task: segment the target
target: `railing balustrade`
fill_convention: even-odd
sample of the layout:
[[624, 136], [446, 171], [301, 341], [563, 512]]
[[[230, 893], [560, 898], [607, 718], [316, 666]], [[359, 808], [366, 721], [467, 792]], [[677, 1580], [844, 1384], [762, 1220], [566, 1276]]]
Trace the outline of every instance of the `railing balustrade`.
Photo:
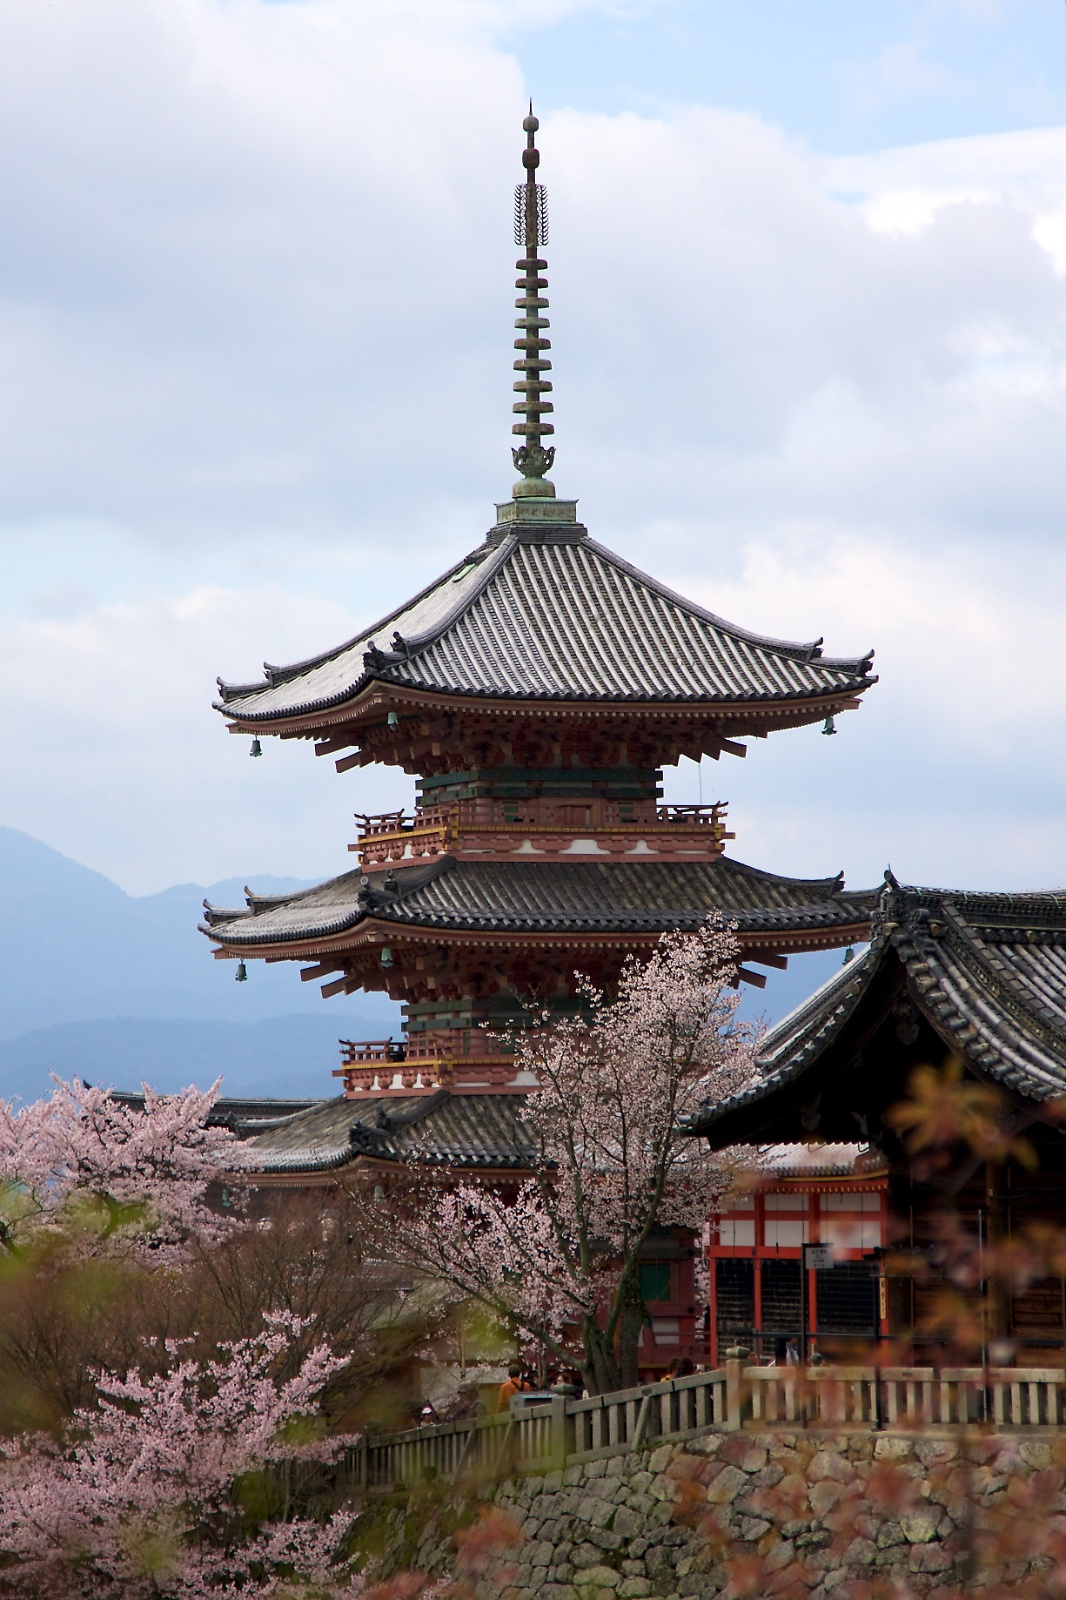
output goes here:
[[382, 1490], [436, 1478], [454, 1478], [464, 1474], [493, 1476], [559, 1468], [621, 1454], [664, 1441], [680, 1441], [706, 1432], [781, 1426], [810, 1428], [912, 1430], [979, 1425], [998, 1429], [1066, 1426], [1066, 1368], [1010, 1369], [851, 1366], [797, 1367], [748, 1367], [730, 1360], [721, 1369], [582, 1400], [556, 1399], [521, 1411], [423, 1427], [363, 1442], [349, 1453], [348, 1466], [354, 1480], [366, 1490]]

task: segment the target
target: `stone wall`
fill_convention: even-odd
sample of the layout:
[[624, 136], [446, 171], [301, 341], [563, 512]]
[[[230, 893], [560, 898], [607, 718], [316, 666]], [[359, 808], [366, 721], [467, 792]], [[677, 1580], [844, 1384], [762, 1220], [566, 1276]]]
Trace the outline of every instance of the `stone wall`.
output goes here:
[[473, 1497], [429, 1489], [379, 1507], [384, 1543], [374, 1576], [384, 1576], [404, 1566], [435, 1576], [454, 1576], [463, 1525], [496, 1528], [510, 1544], [466, 1558], [466, 1577], [479, 1600], [644, 1600], [644, 1596], [801, 1596], [816, 1600], [874, 1593], [944, 1597], [984, 1586], [992, 1575], [1020, 1595], [1066, 1595], [1066, 1582], [1057, 1587], [1050, 1570], [1066, 1559], [1066, 1432], [1038, 1437], [931, 1434], [719, 1434], [502, 1483]]

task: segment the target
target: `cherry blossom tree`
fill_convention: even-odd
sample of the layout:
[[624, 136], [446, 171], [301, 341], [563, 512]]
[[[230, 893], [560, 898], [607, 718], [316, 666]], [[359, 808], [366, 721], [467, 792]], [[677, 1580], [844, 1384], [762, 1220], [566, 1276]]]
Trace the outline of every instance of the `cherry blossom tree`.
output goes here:
[[166, 1260], [192, 1235], [207, 1241], [220, 1237], [229, 1225], [207, 1205], [207, 1187], [220, 1178], [224, 1165], [239, 1165], [239, 1146], [230, 1131], [207, 1124], [220, 1084], [204, 1092], [193, 1089], [163, 1097], [145, 1087], [143, 1108], [117, 1100], [106, 1090], [56, 1079], [52, 1096], [23, 1107], [0, 1101], [0, 1247], [15, 1252], [43, 1232], [77, 1231], [83, 1249], [90, 1235], [102, 1246], [134, 1239]]
[[98, 1405], [78, 1411], [60, 1439], [48, 1434], [24, 1436], [8, 1446], [0, 1498], [0, 1551], [8, 1559], [0, 1574], [0, 1590], [26, 1598], [61, 1595], [67, 1600], [205, 1600], [209, 1597], [336, 1596], [357, 1594], [361, 1586], [337, 1551], [348, 1520], [336, 1517], [323, 1524], [294, 1515], [286, 1487], [293, 1463], [331, 1462], [353, 1441], [345, 1437], [324, 1437], [317, 1422], [318, 1395], [342, 1363], [323, 1343], [313, 1347], [290, 1379], [278, 1380], [277, 1367], [301, 1329], [300, 1319], [282, 1313], [268, 1318], [260, 1336], [223, 1345], [216, 1358], [197, 1362], [178, 1341], [165, 1344], [164, 1371], [98, 1374]]
[[390, 1219], [382, 1229], [384, 1247], [455, 1296], [479, 1301], [516, 1334], [543, 1343], [564, 1361], [571, 1360], [567, 1335], [580, 1332], [586, 1385], [599, 1393], [636, 1380], [636, 1354], [644, 1314], [639, 1285], [640, 1252], [655, 1229], [677, 1224], [698, 1231], [729, 1179], [721, 1158], [679, 1131], [682, 1123], [702, 1102], [734, 1092], [753, 1074], [752, 1029], [737, 1022], [736, 961], [740, 949], [731, 929], [715, 918], [695, 935], [665, 934], [649, 960], [627, 962], [614, 999], [585, 986], [586, 1017], [543, 1023], [518, 1039], [517, 1066], [535, 1074], [540, 1087], [528, 1096], [522, 1115], [531, 1176], [510, 1195], [470, 1184], [447, 1187], [418, 1186], [399, 1227]]

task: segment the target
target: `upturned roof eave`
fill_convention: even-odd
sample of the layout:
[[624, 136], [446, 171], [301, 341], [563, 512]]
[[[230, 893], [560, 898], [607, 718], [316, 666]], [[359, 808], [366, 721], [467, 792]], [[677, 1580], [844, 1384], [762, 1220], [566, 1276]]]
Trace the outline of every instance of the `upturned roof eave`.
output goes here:
[[220, 700], [212, 703], [214, 709], [229, 720], [230, 732], [288, 735], [312, 735], [340, 725], [357, 723], [386, 702], [433, 709], [476, 703], [483, 712], [512, 716], [526, 708], [533, 712], [567, 706], [586, 712], [662, 715], [664, 706], [721, 715], [724, 721], [741, 719], [766, 720], [777, 713], [796, 725], [820, 720], [831, 712], [858, 709], [858, 698], [879, 681], [876, 674], [815, 694], [769, 693], [743, 699], [724, 694], [713, 696], [663, 694], [658, 697], [633, 694], [604, 695], [496, 690], [488, 693], [460, 688], [421, 687], [391, 680], [380, 672], [363, 674], [351, 688], [293, 708], [236, 711], [233, 705]]
[[[838, 974], [779, 1024], [761, 1042], [760, 1059], [787, 1058], [762, 1081], [693, 1117], [685, 1131], [709, 1138], [717, 1146], [751, 1139], [760, 1108], [788, 1092], [832, 1051], [887, 960], [898, 960], [913, 1004], [949, 1052], [956, 1053], [976, 1076], [996, 1084], [1021, 1101], [1039, 1105], [1062, 1098], [1066, 1084], [1066, 1026], [1040, 1013], [1022, 985], [992, 959], [973, 928], [995, 926], [1027, 933], [1031, 923], [1062, 934], [1066, 893], [992, 894], [913, 889], [894, 889], [900, 900], [911, 902], [903, 911], [890, 894], [874, 924], [874, 940], [852, 979]], [[944, 925], [935, 935], [929, 928], [930, 918]]]
[[[679, 930], [696, 931], [703, 919], [696, 913], [683, 912], [640, 923], [635, 919], [609, 924], [604, 918], [560, 919], [559, 925], [500, 926], [502, 919], [469, 920], [452, 924], [391, 920], [379, 915], [357, 916], [337, 926], [245, 937], [201, 923], [198, 930], [217, 945], [215, 953], [219, 958], [316, 960], [371, 949], [387, 942], [410, 944], [471, 944], [483, 939], [495, 946], [570, 945], [576, 940], [586, 947], [644, 946], [656, 942], [663, 933]], [[744, 952], [785, 950], [798, 954], [858, 942], [869, 934], [869, 915], [838, 921], [826, 920], [823, 907], [814, 904], [791, 911], [776, 908], [759, 922], [751, 916], [725, 914], [735, 924]]]

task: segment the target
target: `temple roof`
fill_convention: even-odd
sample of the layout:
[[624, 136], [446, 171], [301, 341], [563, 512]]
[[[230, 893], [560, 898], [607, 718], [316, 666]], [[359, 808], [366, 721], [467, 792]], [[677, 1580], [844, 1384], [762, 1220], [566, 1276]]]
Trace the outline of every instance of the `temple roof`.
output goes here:
[[696, 929], [714, 909], [735, 921], [741, 933], [841, 930], [867, 924], [874, 909], [872, 892], [845, 892], [842, 878], [790, 879], [722, 857], [712, 862], [598, 861], [571, 857], [564, 862], [480, 862], [444, 857], [429, 865], [395, 870], [379, 888], [357, 870], [293, 895], [270, 897], [249, 895], [247, 909], [229, 910], [208, 906], [203, 932], [226, 946], [237, 947], [325, 938], [353, 930], [363, 921], [445, 930], [511, 932], [657, 932]]
[[483, 1094], [453, 1095], [445, 1088], [432, 1095], [362, 1102], [342, 1096], [315, 1102], [300, 1112], [275, 1120], [267, 1131], [259, 1132], [254, 1120], [244, 1123], [237, 1119], [230, 1124], [245, 1141], [245, 1170], [277, 1175], [333, 1171], [362, 1158], [393, 1162], [404, 1161], [452, 1168], [512, 1170], [528, 1166], [528, 1150], [518, 1120], [524, 1096]]
[[877, 680], [870, 671], [872, 654], [842, 661], [821, 656], [821, 641], [804, 644], [760, 637], [723, 620], [679, 596], [589, 538], [579, 524], [494, 530], [484, 543], [416, 597], [332, 652], [286, 667], [265, 666], [265, 682], [245, 685], [222, 684], [218, 710], [248, 726], [324, 712], [355, 698], [371, 682], [442, 695], [526, 700], [714, 704], [807, 701], [860, 693]]
[[1066, 890], [1019, 894], [963, 892], [901, 887], [890, 877], [878, 903], [869, 950], [844, 968], [764, 1037], [756, 1057], [764, 1079], [693, 1118], [691, 1132], [712, 1134], [715, 1143], [750, 1137], [746, 1123], [769, 1111], [774, 1101], [818, 1065], [861, 1011], [878, 978], [892, 961], [901, 964], [911, 1001], [945, 1043], [978, 1076], [998, 1083], [1026, 1100], [1041, 1102], [1066, 1095]]

